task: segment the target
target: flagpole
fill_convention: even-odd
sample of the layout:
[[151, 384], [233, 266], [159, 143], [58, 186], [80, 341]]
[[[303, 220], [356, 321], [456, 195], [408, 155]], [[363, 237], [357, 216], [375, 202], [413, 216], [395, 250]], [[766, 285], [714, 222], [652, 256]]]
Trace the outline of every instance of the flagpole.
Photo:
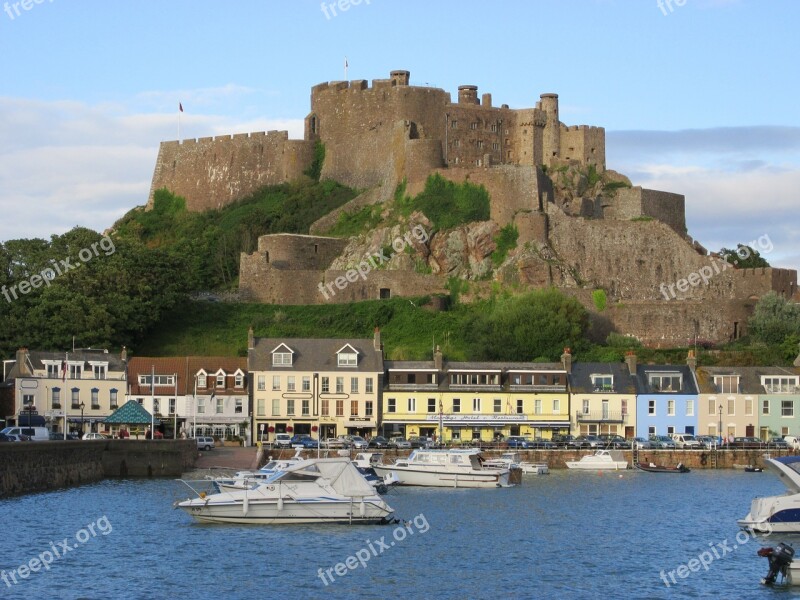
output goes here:
[[183, 104], [179, 103], [178, 125], [178, 141], [180, 144], [181, 140], [181, 121], [182, 105]]
[[197, 404], [196, 400], [197, 390], [197, 377], [195, 374], [194, 379], [194, 384], [193, 407], [193, 424], [192, 437], [196, 437], [196, 422]]
[[173, 439], [177, 439], [177, 411], [178, 389], [177, 381], [178, 379], [178, 375], [179, 374], [175, 373], [175, 409], [173, 414], [174, 416], [174, 420]]
[[154, 441], [154, 364], [151, 367], [151, 429], [150, 433], [151, 435], [150, 439]]
[[[66, 387], [65, 385], [64, 394], [64, 440], [67, 441], [68, 421], [67, 414], [68, 416], [67, 403]], [[65, 355], [64, 367], [62, 371], [62, 382], [65, 383], [68, 366], [68, 352], [66, 352]], [[69, 400], [71, 403], [71, 396]]]
[[346, 56], [345, 55], [344, 70], [344, 80], [347, 81], [348, 79], [348, 61]]

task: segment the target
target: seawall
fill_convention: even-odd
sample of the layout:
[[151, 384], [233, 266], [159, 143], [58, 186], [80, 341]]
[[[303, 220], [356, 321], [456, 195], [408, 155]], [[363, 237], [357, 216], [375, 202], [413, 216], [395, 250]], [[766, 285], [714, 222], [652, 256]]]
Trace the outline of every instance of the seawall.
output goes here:
[[107, 440], [101, 441], [36, 442], [26, 443], [0, 443], [0, 497], [44, 491], [99, 481], [105, 478], [167, 477], [177, 477], [192, 468], [197, 457], [197, 450], [195, 440], [160, 440], [156, 441]]

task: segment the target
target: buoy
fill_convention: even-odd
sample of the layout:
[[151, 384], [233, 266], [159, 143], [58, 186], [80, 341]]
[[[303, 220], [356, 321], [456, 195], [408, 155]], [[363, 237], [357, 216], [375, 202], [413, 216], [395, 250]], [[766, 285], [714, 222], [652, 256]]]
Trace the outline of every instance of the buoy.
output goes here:
[[205, 499], [206, 495], [206, 492], [200, 492], [199, 496], [200, 496], [201, 499]]

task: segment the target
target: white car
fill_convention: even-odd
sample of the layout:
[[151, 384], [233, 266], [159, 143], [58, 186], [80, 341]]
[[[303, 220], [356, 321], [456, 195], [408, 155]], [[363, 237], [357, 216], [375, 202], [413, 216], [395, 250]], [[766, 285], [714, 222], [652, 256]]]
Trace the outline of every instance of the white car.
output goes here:
[[291, 447], [291, 443], [292, 435], [288, 433], [276, 433], [274, 441], [272, 446], [282, 448], [287, 448]]
[[109, 439], [105, 435], [98, 433], [92, 432], [88, 432], [83, 435], [81, 439], [84, 440], [104, 440]]
[[353, 448], [358, 449], [365, 449], [369, 446], [367, 440], [360, 436], [354, 435], [345, 436]]

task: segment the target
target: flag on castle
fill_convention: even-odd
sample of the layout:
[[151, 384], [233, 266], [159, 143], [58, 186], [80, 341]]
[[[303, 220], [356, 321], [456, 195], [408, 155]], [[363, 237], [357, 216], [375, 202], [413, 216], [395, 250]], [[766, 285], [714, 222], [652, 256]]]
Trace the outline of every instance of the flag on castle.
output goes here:
[[179, 110], [180, 112], [184, 112], [182, 105], [183, 104], [179, 102]]

